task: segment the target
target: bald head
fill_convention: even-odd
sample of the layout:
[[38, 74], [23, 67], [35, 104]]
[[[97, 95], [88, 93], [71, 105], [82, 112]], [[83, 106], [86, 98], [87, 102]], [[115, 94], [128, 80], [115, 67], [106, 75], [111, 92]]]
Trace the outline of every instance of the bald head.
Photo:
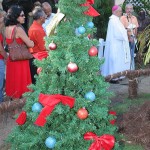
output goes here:
[[43, 4], [42, 2], [42, 8], [47, 16], [47, 17], [51, 17], [50, 16], [52, 12], [52, 9], [49, 3], [48, 2], [44, 2]]

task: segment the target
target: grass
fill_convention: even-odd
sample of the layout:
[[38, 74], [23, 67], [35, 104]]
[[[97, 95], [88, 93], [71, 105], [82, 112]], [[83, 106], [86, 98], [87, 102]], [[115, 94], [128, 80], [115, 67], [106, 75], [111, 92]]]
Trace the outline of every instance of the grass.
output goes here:
[[[111, 109], [116, 111], [118, 115], [122, 115], [122, 114], [127, 112], [131, 109], [132, 109], [136, 108], [135, 109], [139, 107], [147, 101], [150, 101], [150, 94], [142, 94], [137, 97], [139, 98], [134, 99], [130, 99], [126, 98], [122, 100], [124, 101], [116, 103], [115, 104]], [[133, 143], [129, 143], [125, 142], [122, 146], [121, 144], [122, 150], [144, 150], [144, 148], [140, 145], [136, 145]], [[124, 137], [123, 135], [123, 139], [127, 139]], [[127, 140], [128, 142], [128, 139]]]
[[144, 150], [144, 148], [142, 146], [138, 145], [136, 145], [126, 144], [124, 148], [122, 149], [125, 150]]
[[129, 98], [124, 99], [122, 103], [116, 103], [113, 107], [112, 109], [116, 111], [118, 114], [122, 114], [127, 112], [133, 107], [137, 107], [141, 106], [144, 102], [149, 101], [150, 101], [150, 94], [149, 94], [145, 93], [147, 94], [142, 94], [137, 97], [139, 98], [133, 99], [127, 99]]

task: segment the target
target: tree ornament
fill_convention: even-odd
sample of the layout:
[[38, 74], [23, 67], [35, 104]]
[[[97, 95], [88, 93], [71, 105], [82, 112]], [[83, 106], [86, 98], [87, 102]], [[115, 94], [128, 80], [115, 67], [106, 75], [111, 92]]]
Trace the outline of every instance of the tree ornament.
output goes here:
[[93, 28], [94, 27], [94, 23], [92, 22], [88, 22], [87, 25], [88, 28]]
[[39, 102], [43, 105], [43, 109], [42, 110], [38, 116], [35, 122], [34, 123], [35, 125], [40, 126], [44, 126], [47, 121], [46, 119], [52, 112], [56, 105], [60, 103], [60, 101], [63, 105], [67, 105], [71, 108], [73, 107], [75, 102], [75, 98], [69, 96], [65, 96], [60, 94], [52, 94], [54, 95], [44, 94], [40, 93], [39, 98]]
[[39, 75], [42, 70], [42, 67], [38, 67], [37, 71], [37, 75], [38, 73]]
[[101, 15], [90, 5], [93, 4], [94, 4], [94, 0], [87, 0], [86, 2], [80, 5], [81, 6], [85, 6], [89, 8], [85, 11], [84, 10], [84, 14], [90, 16], [95, 17]]
[[112, 111], [112, 110], [108, 112], [110, 114], [116, 116], [117, 115], [116, 111]]
[[89, 56], [97, 56], [98, 52], [97, 48], [94, 46], [92, 46], [89, 50], [88, 52]]
[[49, 49], [52, 50], [56, 50], [57, 46], [55, 43], [51, 42], [49, 45]]
[[51, 148], [51, 149], [55, 147], [56, 141], [57, 140], [53, 137], [49, 136], [45, 141], [45, 145], [49, 148]]
[[33, 104], [32, 109], [33, 112], [41, 112], [42, 108], [42, 105], [38, 102], [37, 102]]
[[76, 63], [74, 63], [70, 62], [67, 67], [67, 70], [71, 73], [73, 73], [77, 71], [78, 69], [78, 65], [77, 67]]
[[25, 124], [27, 116], [27, 115], [26, 111], [22, 111], [21, 113], [16, 120], [16, 122], [18, 125], [22, 125]]
[[103, 134], [102, 136], [98, 136], [93, 132], [86, 132], [84, 135], [84, 140], [93, 140], [93, 143], [90, 145], [89, 150], [112, 150], [115, 144], [115, 137], [113, 135], [107, 134]]
[[[118, 114], [114, 111], [109, 111], [108, 113], [111, 115], [116, 116]], [[114, 125], [116, 123], [116, 119], [111, 120], [110, 121], [109, 120], [110, 124]]]
[[83, 26], [80, 26], [78, 29], [78, 33], [80, 34], [84, 34], [86, 30]]
[[86, 119], [88, 116], [88, 111], [84, 108], [80, 108], [77, 112], [77, 117], [82, 120]]
[[87, 37], [90, 39], [91, 39], [91, 35], [89, 33]]
[[90, 101], [94, 101], [96, 97], [94, 93], [91, 91], [90, 91], [86, 93], [84, 97], [85, 97], [85, 99]]
[[82, 35], [78, 32], [78, 28], [76, 28], [75, 31], [76, 36], [80, 36]]

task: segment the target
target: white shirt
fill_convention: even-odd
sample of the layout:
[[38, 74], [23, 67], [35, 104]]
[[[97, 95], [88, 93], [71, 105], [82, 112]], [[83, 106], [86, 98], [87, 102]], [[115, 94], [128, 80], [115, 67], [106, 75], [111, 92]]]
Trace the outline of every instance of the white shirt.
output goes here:
[[47, 34], [46, 27], [48, 26], [55, 14], [54, 13], [50, 13], [52, 14], [46, 19], [44, 24], [42, 24], [42, 26], [44, 30], [46, 32], [46, 36]]

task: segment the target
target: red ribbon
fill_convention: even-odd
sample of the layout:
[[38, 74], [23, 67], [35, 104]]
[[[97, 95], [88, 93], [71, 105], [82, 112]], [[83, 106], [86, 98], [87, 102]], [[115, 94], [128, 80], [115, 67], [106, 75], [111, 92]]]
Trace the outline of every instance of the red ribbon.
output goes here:
[[95, 17], [101, 15], [90, 5], [93, 4], [94, 4], [94, 0], [88, 0], [83, 4], [80, 5], [83, 6], [89, 7], [88, 10], [85, 11], [84, 14], [87, 15]]
[[40, 61], [44, 58], [47, 58], [48, 56], [48, 52], [46, 51], [43, 51], [33, 54], [33, 57], [38, 60]]
[[114, 111], [109, 111], [108, 113], [115, 116], [118, 114]]
[[88, 0], [84, 3], [80, 5], [82, 6], [88, 6], [94, 4], [94, 0]]
[[[108, 113], [111, 115], [116, 116], [118, 114], [114, 111], [109, 111]], [[116, 123], [116, 119], [112, 120], [110, 120], [110, 124], [114, 125]]]
[[16, 122], [18, 125], [22, 125], [25, 124], [27, 116], [26, 112], [24, 111], [23, 110], [16, 120]]
[[52, 95], [40, 94], [39, 97], [39, 101], [44, 107], [40, 113], [34, 124], [36, 124], [38, 126], [44, 126], [46, 122], [46, 117], [51, 114], [51, 113], [57, 104], [61, 102], [64, 105], [68, 105], [71, 109], [74, 105], [75, 101], [75, 99], [71, 97], [58, 94], [54, 95]]
[[105, 134], [101, 136], [97, 136], [95, 133], [91, 132], [88, 132], [84, 134], [84, 139], [87, 140], [94, 140], [94, 141], [90, 146], [88, 150], [112, 150], [112, 147], [113, 149], [115, 143], [115, 139], [114, 136], [107, 134]]

